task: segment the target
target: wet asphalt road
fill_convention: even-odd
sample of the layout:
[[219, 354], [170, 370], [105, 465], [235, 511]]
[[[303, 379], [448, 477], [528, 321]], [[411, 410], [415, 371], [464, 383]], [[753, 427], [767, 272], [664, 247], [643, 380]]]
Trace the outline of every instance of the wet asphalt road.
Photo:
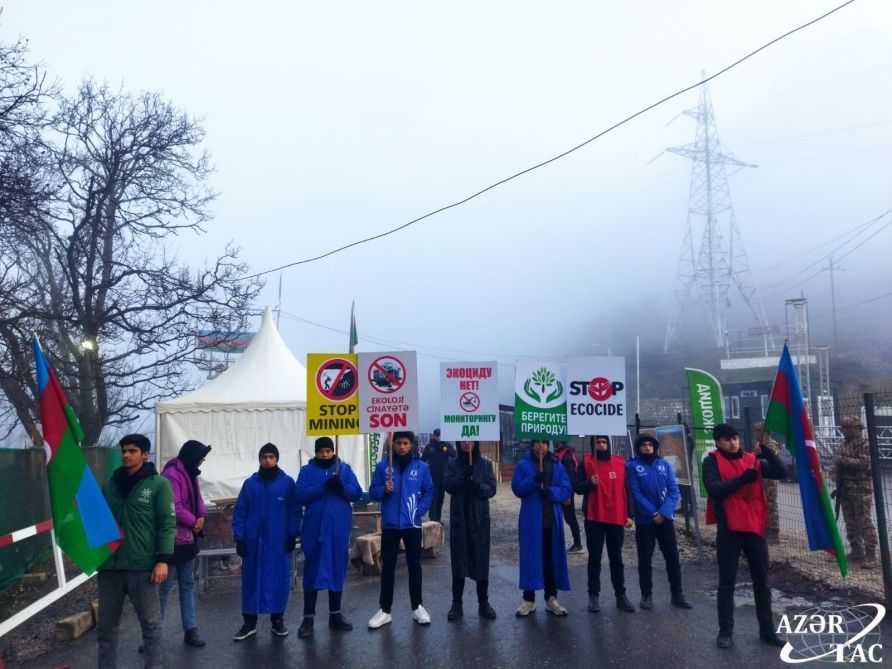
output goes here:
[[[491, 570], [490, 599], [499, 616], [495, 621], [479, 620], [472, 582], [466, 586], [464, 620], [450, 623], [445, 620], [451, 597], [448, 550], [441, 550], [437, 559], [424, 561], [424, 603], [434, 622], [425, 628], [411, 621], [405, 564], [399, 565], [392, 624], [371, 632], [365, 625], [377, 608], [378, 578], [349, 573], [342, 610], [356, 628], [350, 633], [334, 633], [327, 628], [327, 595], [319, 596], [315, 636], [305, 641], [296, 638], [302, 604], [301, 592], [293, 592], [286, 618], [291, 634], [285, 638], [271, 637], [268, 617], [261, 617], [255, 638], [236, 643], [231, 638], [241, 623], [238, 589], [213, 590], [197, 599], [199, 626], [208, 646], [199, 649], [183, 646], [175, 590], [164, 626], [165, 667], [200, 669], [307, 667], [330, 669], [337, 667], [415, 667], [422, 668], [577, 667], [783, 667], [777, 649], [759, 643], [754, 608], [744, 605], [736, 610], [735, 648], [726, 652], [716, 648], [715, 567], [682, 566], [686, 593], [695, 608], [689, 611], [670, 607], [668, 587], [661, 564], [655, 564], [655, 609], [628, 614], [615, 609], [612, 595], [602, 591], [602, 612], [588, 613], [584, 557], [576, 556], [571, 562], [572, 593], [559, 593], [559, 600], [570, 612], [562, 619], [547, 613], [539, 592], [536, 612], [527, 618], [517, 619], [513, 613], [520, 601], [516, 566], [494, 565]], [[52, 668], [70, 666], [74, 669], [96, 667], [97, 657], [95, 630], [24, 667]], [[141, 668], [139, 626], [128, 604], [122, 624], [119, 656], [122, 668]], [[636, 606], [639, 598], [635, 568], [626, 570], [628, 595]], [[610, 581], [606, 563], [602, 571], [602, 583]]]

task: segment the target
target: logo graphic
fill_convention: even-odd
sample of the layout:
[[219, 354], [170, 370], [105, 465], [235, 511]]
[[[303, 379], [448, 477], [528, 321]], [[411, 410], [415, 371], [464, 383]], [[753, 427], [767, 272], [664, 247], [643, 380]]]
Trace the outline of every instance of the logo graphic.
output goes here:
[[614, 471], [610, 471], [608, 475], [608, 478], [611, 479], [616, 479], [617, 477], [616, 472]]
[[417, 494], [413, 494], [409, 496], [406, 502], [407, 510], [412, 521], [413, 527], [421, 527], [420, 519], [416, 520], [416, 515], [418, 510], [417, 503]]
[[357, 389], [357, 370], [352, 362], [339, 358], [333, 358], [320, 365], [316, 375], [316, 387], [320, 394], [330, 401], [340, 402], [350, 399], [355, 393]]
[[604, 401], [608, 399], [614, 394], [614, 390], [613, 386], [609, 380], [603, 377], [598, 377], [591, 380], [588, 385], [588, 393], [595, 401]]
[[461, 409], [465, 412], [470, 413], [477, 411], [480, 406], [480, 398], [476, 393], [469, 391], [462, 393], [459, 404]]
[[392, 393], [397, 391], [402, 387], [405, 382], [405, 368], [402, 362], [396, 358], [391, 356], [383, 356], [376, 359], [370, 366], [368, 372], [368, 379], [370, 383], [378, 392], [385, 393]]
[[150, 501], [152, 497], [152, 490], [148, 488], [145, 488], [140, 491], [140, 496], [144, 502]]
[[799, 664], [820, 660], [828, 662], [882, 664], [882, 648], [879, 626], [885, 615], [886, 609], [882, 604], [867, 603], [846, 608], [813, 608], [798, 614], [785, 614], [781, 619], [777, 632], [786, 636], [787, 643], [780, 651], [781, 660], [789, 664]]
[[541, 368], [533, 372], [532, 376], [524, 382], [524, 392], [534, 403], [542, 407], [547, 407], [555, 404], [563, 395], [563, 385], [556, 378], [555, 374], [545, 367]]

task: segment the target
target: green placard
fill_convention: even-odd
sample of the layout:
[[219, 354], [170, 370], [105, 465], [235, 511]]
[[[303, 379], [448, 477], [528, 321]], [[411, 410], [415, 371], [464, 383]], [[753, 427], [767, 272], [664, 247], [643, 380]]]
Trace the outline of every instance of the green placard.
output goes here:
[[700, 495], [705, 498], [707, 494], [703, 481], [702, 463], [707, 451], [715, 446], [712, 437], [712, 430], [715, 425], [724, 422], [723, 403], [721, 387], [717, 379], [709, 373], [702, 370], [686, 368], [685, 372], [687, 377], [692, 409], [692, 430], [695, 442], [695, 459], [697, 464], [700, 486]]

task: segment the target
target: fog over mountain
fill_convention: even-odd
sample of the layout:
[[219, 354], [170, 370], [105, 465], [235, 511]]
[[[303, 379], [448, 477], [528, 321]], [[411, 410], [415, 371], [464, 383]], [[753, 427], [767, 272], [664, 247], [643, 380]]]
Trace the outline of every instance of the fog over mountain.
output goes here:
[[[41, 61], [67, 91], [89, 75], [130, 91], [157, 90], [203, 121], [214, 166], [215, 218], [202, 236], [182, 235], [175, 250], [181, 259], [200, 262], [234, 239], [257, 272], [308, 258], [404, 224], [571, 148], [654, 102], [723, 68], [749, 52], [840, 4], [823, 1], [720, 3], [700, 1], [618, 3], [505, 1], [448, 3], [172, 2], [134, 3], [13, 0], [0, 17], [0, 39], [29, 38], [32, 59]], [[698, 104], [697, 88], [627, 123], [580, 150], [394, 234], [283, 272], [280, 329], [295, 355], [346, 349], [350, 304], [355, 299], [361, 350], [419, 350], [425, 423], [433, 423], [437, 409], [436, 369], [441, 360], [492, 359], [501, 362], [503, 401], [509, 401], [515, 358], [624, 353], [633, 375], [636, 336], [649, 359], [660, 353], [673, 301], [690, 193], [691, 161], [663, 150], [692, 143], [697, 121], [682, 113]], [[740, 233], [769, 322], [785, 330], [784, 300], [804, 296], [809, 302], [813, 342], [834, 343], [829, 261], [833, 255], [838, 348], [843, 360], [882, 359], [892, 325], [892, 219], [888, 161], [892, 138], [892, 4], [861, 0], [772, 46], [708, 84], [723, 150], [756, 167], [729, 171], [730, 195]], [[680, 323], [676, 349], [699, 355], [715, 346], [701, 305], [693, 299]], [[728, 330], [754, 326], [741, 298], [731, 290]], [[268, 275], [263, 303], [278, 304], [279, 273]], [[866, 364], [864, 373], [887, 379], [889, 371]], [[702, 222], [694, 231], [695, 253], [699, 248]]]

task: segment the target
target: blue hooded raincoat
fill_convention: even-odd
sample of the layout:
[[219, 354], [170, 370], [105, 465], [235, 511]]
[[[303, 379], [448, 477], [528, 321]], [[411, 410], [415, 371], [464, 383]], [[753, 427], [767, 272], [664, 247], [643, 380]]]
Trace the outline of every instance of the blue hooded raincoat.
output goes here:
[[300, 536], [301, 508], [297, 500], [295, 481], [281, 470], [274, 480], [266, 482], [256, 472], [243, 483], [233, 512], [232, 527], [235, 541], [246, 541], [247, 552], [242, 565], [242, 612], [249, 614], [283, 613], [286, 609], [290, 588], [292, 555], [285, 550], [287, 538]]
[[[298, 503], [304, 506], [301, 546], [305, 557], [303, 585], [305, 591], [328, 590], [342, 592], [348, 564], [349, 541], [352, 524], [352, 502], [361, 498], [362, 490], [355, 475], [347, 464], [339, 461], [335, 458], [330, 466], [323, 468], [312, 461], [300, 469], [296, 486]], [[343, 485], [343, 491], [326, 490], [324, 486], [325, 482], [337, 474]]]
[[524, 590], [542, 590], [545, 586], [543, 570], [542, 539], [542, 512], [553, 513], [552, 550], [556, 586], [560, 590], [569, 592], [570, 586], [566, 553], [562, 504], [571, 497], [572, 491], [570, 482], [564, 469], [558, 462], [554, 461], [551, 485], [548, 489], [549, 509], [544, 509], [543, 501], [539, 494], [539, 487], [534, 478], [539, 469], [531, 448], [516, 466], [512, 480], [512, 492], [522, 500], [518, 523], [520, 558], [519, 589]]

